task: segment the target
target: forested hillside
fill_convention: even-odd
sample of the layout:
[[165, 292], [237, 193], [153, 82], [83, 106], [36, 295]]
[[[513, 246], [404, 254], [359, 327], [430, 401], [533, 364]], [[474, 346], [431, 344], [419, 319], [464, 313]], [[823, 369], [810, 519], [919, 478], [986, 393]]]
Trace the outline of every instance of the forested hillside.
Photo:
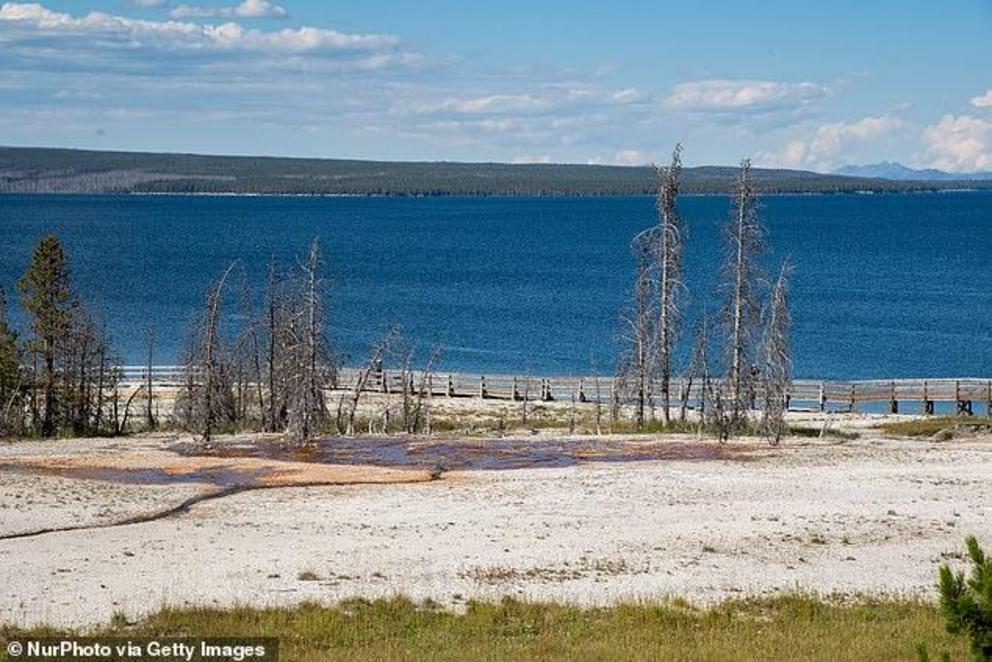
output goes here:
[[[0, 193], [200, 193], [289, 194], [425, 195], [631, 195], [653, 193], [656, 183], [650, 168], [589, 165], [405, 162], [113, 152], [60, 149], [0, 147]], [[821, 174], [804, 171], [755, 169], [754, 175], [764, 193], [944, 190], [956, 188], [992, 188], [992, 182], [898, 181]], [[704, 166], [685, 169], [683, 190], [688, 193], [723, 193], [729, 189], [736, 167]]]

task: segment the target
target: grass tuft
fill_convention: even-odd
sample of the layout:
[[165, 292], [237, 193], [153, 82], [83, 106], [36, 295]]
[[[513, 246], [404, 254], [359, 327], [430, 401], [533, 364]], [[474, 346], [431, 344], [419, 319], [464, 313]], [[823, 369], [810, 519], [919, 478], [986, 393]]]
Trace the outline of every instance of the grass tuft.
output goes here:
[[[607, 608], [589, 608], [506, 599], [497, 603], [467, 601], [463, 613], [454, 613], [428, 601], [419, 605], [404, 597], [381, 600], [352, 599], [331, 607], [305, 603], [293, 608], [169, 608], [127, 627], [119, 619], [88, 634], [99, 636], [158, 637], [178, 635], [194, 637], [253, 636], [279, 636], [282, 659], [307, 662], [326, 659], [364, 661], [499, 659], [530, 660], [771, 660], [913, 660], [915, 642], [925, 641], [961, 660], [967, 656], [967, 640], [946, 633], [938, 606], [913, 600], [863, 600], [837, 604], [798, 594], [767, 598], [734, 600], [703, 608], [680, 601], [620, 605]], [[41, 629], [28, 630], [0, 627], [0, 652], [9, 640], [34, 636], [64, 636], [78, 633]]]
[[[920, 419], [883, 423], [876, 427], [889, 435], [904, 437], [931, 437], [946, 431], [955, 429], [972, 430], [977, 431], [988, 428], [992, 428], [992, 418], [984, 417], [979, 418], [943, 416]], [[948, 439], [953, 438], [953, 432], [947, 435]]]

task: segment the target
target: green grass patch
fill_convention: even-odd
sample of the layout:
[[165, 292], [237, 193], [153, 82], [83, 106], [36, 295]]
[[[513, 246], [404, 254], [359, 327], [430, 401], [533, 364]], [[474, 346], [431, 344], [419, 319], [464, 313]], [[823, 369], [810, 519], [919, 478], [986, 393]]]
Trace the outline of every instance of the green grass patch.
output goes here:
[[927, 418], [885, 423], [878, 425], [877, 428], [892, 436], [913, 437], [931, 437], [949, 428], [980, 428], [992, 426], [992, 418], [984, 417], [966, 417], [942, 416]]
[[[910, 600], [865, 600], [850, 604], [832, 604], [801, 595], [772, 598], [725, 602], [707, 609], [695, 608], [682, 601], [586, 609], [556, 604], [525, 603], [507, 599], [500, 603], [467, 602], [464, 612], [454, 613], [431, 602], [418, 605], [403, 597], [372, 601], [354, 599], [331, 607], [308, 604], [293, 608], [169, 608], [130, 626], [121, 617], [89, 634], [100, 636], [158, 637], [172, 636], [203, 637], [275, 636], [281, 640], [281, 659], [298, 661], [335, 660], [623, 660], [913, 660], [916, 643], [925, 642], [932, 650], [947, 650], [954, 659], [966, 659], [967, 640], [947, 633], [937, 606]], [[0, 627], [0, 651], [13, 637], [77, 635], [50, 629], [22, 630]]]

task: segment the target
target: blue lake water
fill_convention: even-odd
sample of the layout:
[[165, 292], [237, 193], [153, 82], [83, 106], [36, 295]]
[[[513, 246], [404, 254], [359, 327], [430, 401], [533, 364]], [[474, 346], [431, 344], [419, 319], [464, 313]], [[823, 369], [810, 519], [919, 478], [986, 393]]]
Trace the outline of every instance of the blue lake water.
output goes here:
[[[594, 362], [602, 373], [613, 365], [618, 312], [627, 297], [633, 266], [628, 244], [632, 234], [654, 222], [653, 199], [646, 197], [582, 198], [378, 198], [115, 196], [0, 196], [0, 283], [13, 301], [15, 282], [27, 265], [33, 245], [44, 233], [58, 233], [69, 255], [75, 287], [104, 314], [125, 361], [142, 362], [145, 327], [155, 325], [158, 339], [157, 364], [176, 360], [190, 314], [202, 303], [204, 288], [234, 260], [241, 259], [259, 292], [271, 254], [289, 267], [315, 234], [322, 238], [331, 286], [332, 341], [349, 363], [360, 362], [372, 341], [396, 323], [421, 348], [437, 343], [444, 348], [443, 369], [491, 372], [587, 373]], [[767, 261], [771, 271], [787, 253], [794, 261], [793, 298], [795, 373], [801, 377], [838, 378], [992, 375], [992, 191], [931, 194], [764, 196], [762, 211], [772, 248]], [[718, 196], [683, 197], [680, 206], [689, 226], [685, 264], [692, 298], [689, 317], [713, 294], [720, 252], [718, 225], [728, 217], [729, 200]], [[24, 323], [13, 305], [14, 323]]]

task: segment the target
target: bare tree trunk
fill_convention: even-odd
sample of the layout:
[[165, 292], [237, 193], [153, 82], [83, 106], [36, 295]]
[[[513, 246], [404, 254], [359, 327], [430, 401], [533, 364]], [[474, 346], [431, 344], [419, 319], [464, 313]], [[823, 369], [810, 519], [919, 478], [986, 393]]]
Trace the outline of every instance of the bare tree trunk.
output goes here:
[[434, 348], [429, 356], [425, 368], [421, 373], [420, 381], [416, 388], [416, 398], [413, 405], [412, 423], [407, 430], [411, 433], [419, 432], [422, 419], [427, 419], [428, 429], [430, 425], [430, 411], [432, 396], [432, 386], [436, 363], [440, 358], [440, 348]]
[[203, 376], [202, 396], [203, 400], [202, 413], [202, 433], [203, 441], [210, 442], [216, 422], [215, 401], [215, 389], [218, 385], [217, 344], [221, 299], [225, 282], [236, 263], [232, 263], [215, 286], [211, 290], [208, 296], [206, 317], [202, 344]]
[[265, 417], [265, 429], [270, 432], [275, 432], [278, 428], [278, 422], [280, 418], [278, 414], [281, 398], [277, 392], [276, 377], [277, 352], [280, 329], [277, 318], [277, 288], [275, 260], [274, 256], [270, 262], [266, 304], [267, 312], [267, 328], [268, 342], [267, 361], [268, 413]]
[[682, 257], [684, 228], [676, 205], [681, 173], [681, 145], [676, 145], [669, 166], [665, 168], [656, 167], [659, 183], [657, 198], [659, 222], [655, 231], [657, 236], [655, 259], [659, 276], [658, 291], [659, 300], [658, 309], [659, 315], [657, 348], [658, 368], [664, 420], [666, 424], [670, 422], [672, 357], [680, 326], [680, 307], [678, 303], [679, 294], [684, 287]]
[[643, 427], [651, 386], [651, 375], [653, 359], [652, 343], [653, 339], [652, 316], [650, 300], [652, 287], [650, 265], [647, 259], [647, 247], [641, 239], [637, 239], [638, 263], [637, 283], [635, 288], [634, 315], [630, 323], [632, 327], [632, 337], [634, 345], [634, 359], [633, 368], [636, 387], [635, 400], [635, 419], [638, 427]]
[[307, 316], [307, 358], [307, 368], [305, 388], [305, 410], [302, 426], [302, 439], [308, 441], [313, 433], [315, 409], [320, 406], [317, 401], [322, 399], [322, 387], [319, 382], [317, 370], [318, 338], [318, 316], [317, 275], [320, 259], [319, 240], [315, 238], [312, 243], [306, 270], [307, 286], [306, 304]]
[[146, 425], [149, 430], [154, 430], [156, 427], [156, 422], [153, 410], [153, 386], [152, 375], [153, 359], [155, 339], [155, 327], [150, 325], [147, 329], [147, 352], [146, 375]]
[[724, 350], [727, 360], [727, 398], [726, 409], [730, 418], [730, 424], [735, 430], [747, 424], [747, 412], [751, 405], [750, 396], [752, 372], [749, 363], [755, 352], [753, 346], [754, 330], [760, 318], [760, 307], [757, 296], [758, 287], [762, 278], [758, 259], [764, 248], [764, 230], [758, 217], [756, 192], [751, 177], [749, 160], [743, 160], [737, 180], [733, 221], [725, 228], [728, 251], [724, 267], [725, 288], [729, 290], [724, 306], [724, 321], [728, 329]]
[[[361, 395], [374, 371], [381, 365], [385, 356], [398, 337], [398, 329], [394, 329], [374, 347], [366, 364], [359, 370], [348, 405], [346, 433], [350, 435], [354, 433], [354, 422]], [[342, 428], [340, 419], [337, 427]]]
[[790, 331], [791, 321], [788, 298], [788, 289], [791, 266], [787, 260], [782, 266], [771, 295], [768, 318], [763, 341], [764, 369], [763, 381], [764, 393], [763, 430], [772, 445], [777, 445], [786, 431], [785, 416], [788, 406], [788, 392], [791, 381], [791, 364]]
[[707, 313], [704, 309], [696, 325], [694, 346], [684, 387], [680, 417], [681, 422], [686, 420], [686, 411], [691, 394], [692, 387], [696, 380], [700, 379], [699, 416], [700, 424], [705, 424], [707, 399], [710, 395], [709, 372], [709, 325]]
[[531, 379], [530, 374], [530, 370], [528, 370], [525, 379], [523, 397], [521, 405], [522, 408], [521, 413], [522, 425], [526, 426], [528, 423], [529, 412], [528, 411], [529, 406], [530, 390]]
[[106, 363], [106, 348], [101, 347], [99, 351], [99, 373], [97, 383], [96, 405], [95, 428], [98, 434], [102, 430], [103, 420], [104, 396], [107, 366]]
[[37, 352], [33, 350], [32, 355], [33, 360], [32, 367], [31, 390], [30, 400], [31, 416], [31, 428], [33, 433], [37, 434], [39, 430], [39, 420], [40, 414], [38, 406], [38, 394], [39, 372], [38, 361], [39, 357]]

